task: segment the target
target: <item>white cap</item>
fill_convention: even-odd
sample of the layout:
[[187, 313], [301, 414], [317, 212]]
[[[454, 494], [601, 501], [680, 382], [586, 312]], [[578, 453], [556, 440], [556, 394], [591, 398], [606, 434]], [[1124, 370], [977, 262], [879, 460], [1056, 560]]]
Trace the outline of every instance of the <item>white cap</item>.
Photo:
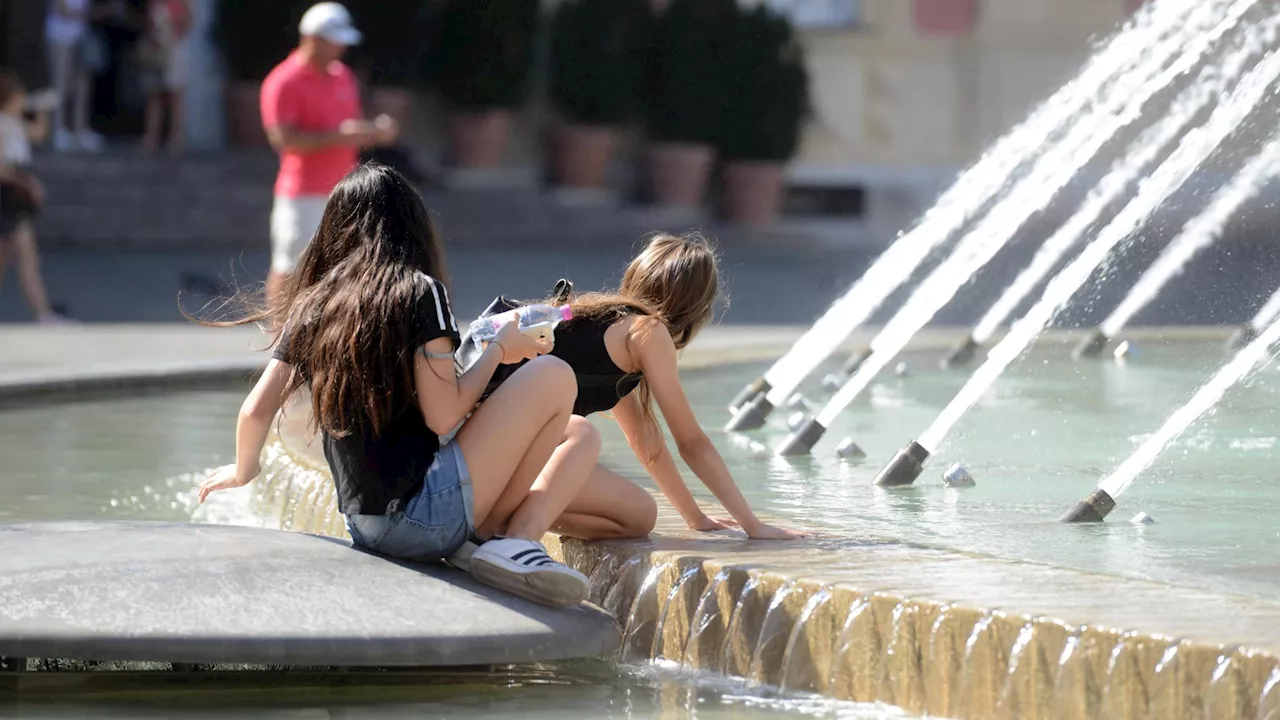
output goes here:
[[359, 45], [363, 35], [355, 28], [349, 12], [344, 6], [336, 2], [321, 2], [308, 9], [301, 18], [299, 25], [300, 36], [318, 36], [337, 44], [349, 46]]

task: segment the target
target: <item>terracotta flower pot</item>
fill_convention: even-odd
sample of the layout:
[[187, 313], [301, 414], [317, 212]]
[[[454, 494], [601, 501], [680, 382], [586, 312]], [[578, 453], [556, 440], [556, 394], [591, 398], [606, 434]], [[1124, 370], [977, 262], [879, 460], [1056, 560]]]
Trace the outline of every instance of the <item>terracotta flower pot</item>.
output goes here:
[[784, 196], [786, 164], [779, 162], [752, 162], [741, 161], [726, 163], [723, 169], [724, 209], [729, 219], [748, 225], [761, 226], [770, 224], [779, 212]]
[[403, 135], [411, 120], [413, 108], [413, 92], [403, 87], [375, 85], [370, 90], [370, 106], [368, 110], [369, 117], [375, 117], [382, 113], [388, 115], [397, 122]]
[[714, 149], [711, 145], [682, 143], [655, 143], [647, 150], [648, 178], [652, 202], [657, 205], [668, 206], [695, 207], [702, 203], [715, 155]]
[[555, 128], [550, 149], [550, 157], [553, 167], [553, 179], [556, 184], [564, 187], [596, 189], [604, 185], [617, 141], [617, 130], [607, 126], [588, 126], [559, 123]]
[[229, 81], [225, 87], [224, 94], [227, 136], [229, 144], [234, 147], [245, 148], [257, 148], [270, 146], [262, 122], [260, 108], [260, 99], [261, 83], [254, 81]]
[[452, 165], [461, 168], [492, 168], [500, 165], [504, 156], [510, 132], [511, 114], [505, 110], [493, 110], [476, 112], [456, 110], [449, 113], [448, 124]]

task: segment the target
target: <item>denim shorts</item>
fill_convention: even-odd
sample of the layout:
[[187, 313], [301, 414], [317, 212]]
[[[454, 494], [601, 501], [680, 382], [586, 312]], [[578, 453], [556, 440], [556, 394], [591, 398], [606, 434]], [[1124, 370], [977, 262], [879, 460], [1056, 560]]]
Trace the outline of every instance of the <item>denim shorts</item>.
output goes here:
[[425, 476], [422, 489], [409, 499], [401, 511], [385, 515], [346, 515], [346, 527], [355, 544], [377, 554], [410, 561], [432, 561], [449, 557], [474, 534], [473, 487], [465, 459], [456, 443], [450, 443], [441, 447]]

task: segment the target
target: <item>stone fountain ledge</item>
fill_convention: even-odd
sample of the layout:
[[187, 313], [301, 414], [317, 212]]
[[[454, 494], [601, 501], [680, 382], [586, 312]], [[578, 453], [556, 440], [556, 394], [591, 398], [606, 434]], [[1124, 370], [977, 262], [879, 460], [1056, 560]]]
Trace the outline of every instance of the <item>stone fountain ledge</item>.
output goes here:
[[844, 700], [889, 703], [917, 713], [968, 720], [995, 718], [1081, 720], [1100, 718], [1280, 719], [1280, 604], [1150, 582], [928, 548], [865, 537], [809, 540], [794, 544], [745, 540], [740, 533], [694, 534], [666, 507], [651, 540], [590, 543], [549, 537], [552, 552], [592, 577], [592, 600], [624, 621], [623, 657], [632, 660], [664, 660], [791, 691], [814, 692]]
[[[0, 402], [74, 396], [79, 393], [150, 388], [174, 388], [202, 382], [233, 382], [250, 376], [264, 364], [267, 338], [255, 328], [210, 329], [183, 323], [166, 324], [94, 324], [54, 327], [0, 323]], [[720, 364], [771, 360], [785, 352], [806, 329], [799, 326], [726, 325], [709, 327], [683, 354], [682, 365], [691, 368]], [[1235, 328], [1221, 327], [1178, 326], [1127, 329], [1122, 338], [1144, 341], [1159, 338], [1167, 340], [1225, 340]], [[908, 350], [945, 351], [965, 336], [967, 328], [928, 328], [914, 338]], [[1077, 343], [1086, 331], [1047, 331], [1041, 342], [1063, 344]], [[878, 328], [863, 328], [846, 343], [847, 352], [867, 346]]]

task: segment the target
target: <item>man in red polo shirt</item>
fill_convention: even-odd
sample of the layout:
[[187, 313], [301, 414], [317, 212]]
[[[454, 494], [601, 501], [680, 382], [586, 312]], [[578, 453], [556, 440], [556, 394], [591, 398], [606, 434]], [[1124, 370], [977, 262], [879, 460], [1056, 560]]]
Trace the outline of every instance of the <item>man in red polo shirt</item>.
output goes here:
[[298, 27], [301, 38], [298, 48], [269, 74], [263, 83], [260, 97], [261, 113], [266, 132], [281, 161], [275, 186], [271, 222], [272, 256], [267, 288], [269, 299], [277, 296], [320, 223], [327, 197], [340, 180], [357, 164], [359, 149], [393, 143], [399, 130], [391, 118], [382, 114], [373, 122], [364, 121], [355, 74], [340, 59], [348, 47], [358, 44], [362, 38], [345, 7], [335, 2], [321, 2], [305, 12]]

